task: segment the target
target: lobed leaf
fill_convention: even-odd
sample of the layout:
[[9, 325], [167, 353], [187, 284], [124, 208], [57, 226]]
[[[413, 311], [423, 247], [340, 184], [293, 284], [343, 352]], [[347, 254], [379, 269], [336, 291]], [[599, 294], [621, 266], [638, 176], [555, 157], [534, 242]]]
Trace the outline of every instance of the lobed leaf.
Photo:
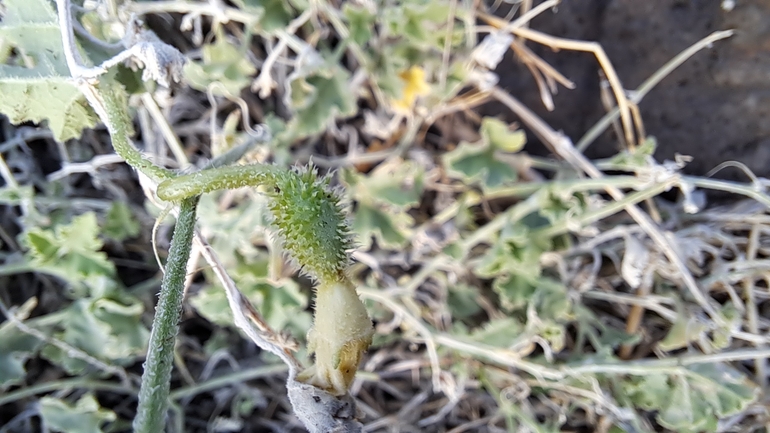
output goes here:
[[5, 0], [6, 11], [0, 24], [0, 39], [18, 52], [17, 58], [10, 64], [0, 65], [0, 113], [4, 114], [15, 124], [26, 122], [40, 123], [46, 120], [57, 141], [63, 141], [80, 136], [83, 129], [95, 126], [98, 119], [77, 87], [70, 80], [57, 18], [51, 2], [44, 0]]
[[457, 148], [446, 154], [442, 158], [449, 175], [469, 183], [480, 182], [484, 190], [493, 190], [517, 179], [517, 174], [513, 167], [499, 158], [496, 152], [517, 152], [523, 147], [526, 141], [526, 137], [523, 131], [509, 131], [508, 126], [499, 120], [492, 118], [484, 118], [481, 129], [482, 137], [481, 141], [473, 144], [463, 141]]
[[113, 411], [102, 408], [92, 394], [86, 394], [73, 406], [59, 398], [45, 397], [40, 398], [40, 414], [46, 426], [53, 431], [69, 433], [103, 433], [101, 426], [105, 423], [115, 421], [117, 417]]
[[[202, 92], [206, 92], [209, 86], [215, 82], [221, 84], [230, 95], [238, 95], [240, 91], [251, 83], [251, 77], [256, 73], [256, 69], [249, 60], [243, 51], [228, 41], [223, 31], [219, 29], [216, 33], [216, 42], [202, 46], [202, 60], [195, 62], [187, 62], [184, 67], [184, 75], [191, 87]], [[216, 94], [222, 94], [221, 89], [215, 86], [211, 91]]]
[[42, 343], [40, 340], [35, 337], [20, 331], [9, 321], [5, 321], [0, 327], [0, 389], [4, 389], [20, 382], [25, 378], [26, 372], [24, 365], [27, 359], [32, 356]]
[[59, 277], [76, 287], [89, 286], [96, 284], [99, 277], [105, 277], [112, 278], [115, 273], [114, 265], [107, 259], [107, 255], [100, 251], [103, 244], [98, 238], [99, 232], [96, 216], [92, 211], [74, 218], [71, 223], [57, 226], [52, 229], [44, 229], [36, 226], [25, 233], [23, 239], [24, 244], [29, 248], [27, 255], [30, 262], [35, 266], [36, 271], [43, 272]]
[[747, 377], [726, 364], [715, 363], [713, 364], [700, 364], [689, 367], [681, 375], [669, 375], [662, 373], [653, 373], [631, 378], [623, 382], [620, 389], [633, 403], [643, 409], [658, 412], [656, 419], [663, 427], [680, 432], [717, 432], [717, 420], [743, 411], [758, 398], [759, 389]]

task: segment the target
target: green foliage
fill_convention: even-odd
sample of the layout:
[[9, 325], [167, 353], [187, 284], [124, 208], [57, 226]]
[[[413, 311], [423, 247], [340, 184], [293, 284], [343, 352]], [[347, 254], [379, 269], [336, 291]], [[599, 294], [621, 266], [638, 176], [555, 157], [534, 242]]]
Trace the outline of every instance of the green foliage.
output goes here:
[[[220, 28], [216, 33], [216, 39], [214, 43], [203, 45], [202, 50], [202, 61], [186, 62], [184, 69], [185, 78], [192, 88], [205, 92], [212, 83], [220, 83], [230, 95], [238, 95], [241, 89], [249, 85], [256, 69], [248, 59], [243, 51], [229, 41]], [[221, 95], [223, 91], [215, 85], [211, 92]]]
[[66, 62], [56, 14], [51, 2], [44, 0], [8, 0], [4, 2], [5, 11], [0, 27], [0, 40], [17, 51], [17, 55], [0, 67], [0, 113], [5, 114], [14, 125], [28, 121], [39, 123], [46, 121], [57, 140], [62, 141], [79, 137], [83, 129], [95, 126], [97, 118], [77, 87], [72, 83]]
[[26, 370], [24, 366], [27, 359], [35, 353], [42, 343], [40, 340], [33, 336], [21, 332], [12, 324], [8, 320], [0, 326], [0, 390], [5, 389], [22, 381], [26, 374]]
[[40, 399], [40, 414], [47, 427], [53, 431], [65, 433], [103, 433], [102, 425], [116, 420], [116, 414], [112, 411], [102, 408], [92, 394], [86, 394], [78, 400], [74, 406], [58, 398], [44, 397]]
[[[112, 296], [124, 299], [114, 299], [110, 297], [91, 297], [76, 300], [63, 311], [62, 320], [56, 328], [61, 330], [54, 333], [55, 337], [99, 359], [121, 364], [128, 364], [145, 351], [149, 335], [148, 331], [141, 321], [141, 316], [145, 309], [140, 301], [129, 296], [116, 293]], [[65, 369], [69, 374], [82, 374], [88, 365], [85, 361], [71, 357], [69, 353], [55, 346], [46, 346], [41, 353], [45, 358]]]
[[[117, 152], [159, 184], [157, 197], [175, 203], [206, 192], [245, 187], [242, 191], [203, 195], [196, 220], [232, 279], [272, 327], [300, 336], [311, 327], [310, 306], [315, 308], [315, 323], [306, 338], [315, 366], [301, 373], [299, 379], [339, 394], [346, 392], [373, 332], [355, 287], [363, 287], [382, 324], [400, 325], [399, 331], [377, 336], [383, 345], [436, 343], [443, 385], [477, 379], [498, 406], [482, 408], [509, 429], [548, 432], [572, 428], [597, 406], [610, 431], [644, 431], [652, 419], [670, 431], [716, 431], [718, 420], [743, 412], [757, 399], [757, 389], [743, 373], [723, 363], [681, 366], [654, 359], [617, 359], [622, 346], [640, 344], [647, 332], [625, 333], [623, 314], [629, 306], [605, 300], [610, 296], [632, 298], [608, 274], [620, 254], [611, 239], [587, 253], [581, 248], [609, 225], [583, 218], [606, 200], [600, 184], [584, 181], [582, 171], [536, 160], [550, 171], [538, 185], [524, 183], [514, 168], [526, 139], [524, 132], [492, 117], [482, 119], [479, 142], [462, 142], [450, 152], [436, 152], [431, 140], [420, 143], [420, 158], [404, 147], [425, 131], [424, 114], [469, 103], [476, 94], [467, 91], [486, 70], [469, 57], [483, 19], [463, 1], [450, 8], [441, 0], [312, 3], [304, 0], [231, 0], [226, 6], [183, 15], [186, 24], [211, 23], [211, 31], [184, 70], [187, 87], [229, 98], [244, 94], [258, 72], [271, 79], [272, 96], [250, 106], [263, 108], [247, 114], [269, 126], [274, 139], [243, 159], [272, 162], [276, 165], [223, 167], [179, 176], [152, 163], [130, 145], [129, 99], [121, 83], [130, 83], [131, 93], [147, 91], [134, 64], [101, 76], [98, 89], [116, 123], [108, 126]], [[20, 309], [27, 325], [64, 344], [51, 345], [6, 323], [0, 324], [0, 390], [35, 382], [24, 369], [29, 360], [39, 355], [60, 374], [99, 376], [101, 362], [111, 366], [138, 365], [150, 337], [142, 319], [149, 297], [140, 301], [120, 285], [115, 266], [103, 251], [103, 238], [135, 248], [142, 225], [124, 202], [112, 202], [100, 228], [93, 212], [69, 219], [77, 208], [34, 192], [51, 190], [39, 184], [0, 188], [0, 203], [19, 213], [21, 255], [3, 235], [3, 256], [11, 261], [0, 277], [32, 270], [57, 277], [69, 291], [53, 313], [50, 299], [31, 315], [34, 296]], [[76, 137], [97, 120], [69, 77], [52, 1], [6, 0], [0, 30], [0, 110], [15, 122], [47, 122], [58, 141]], [[655, 351], [689, 350], [716, 354], [729, 346], [751, 307], [740, 291], [718, 309], [725, 323], [716, 326], [697, 313], [666, 270], [657, 274], [650, 302], [668, 310], [672, 299], [678, 315]], [[306, 159], [325, 146], [338, 152], [349, 126], [360, 132], [349, 145], [376, 152], [372, 136], [406, 132], [382, 140], [394, 153], [386, 161], [343, 168], [338, 174], [351, 210], [349, 225], [340, 192], [312, 170], [285, 171], [284, 167]], [[121, 430], [115, 413], [101, 408], [92, 393], [42, 397], [37, 406], [47, 427], [53, 431], [92, 432]], [[201, 316], [216, 325], [233, 326], [227, 298], [211, 268], [199, 263], [206, 282], [196, 279], [187, 301]], [[223, 103], [209, 120], [226, 122], [213, 138], [212, 155], [218, 156], [246, 136], [239, 113]], [[649, 174], [656, 143], [650, 138], [635, 149], [596, 166]], [[217, 327], [201, 347], [205, 357], [224, 350], [238, 358], [239, 341], [231, 329]], [[115, 41], [120, 27], [94, 11], [75, 13], [94, 37]], [[246, 416], [258, 404], [252, 388], [242, 387], [230, 401], [232, 417]], [[314, 278], [315, 302], [280, 258], [283, 251]], [[169, 254], [176, 282], [164, 282], [164, 293], [180, 293], [186, 269], [180, 254]], [[262, 58], [279, 43], [287, 45], [271, 71], [259, 71], [253, 57]], [[83, 40], [79, 49], [86, 61], [103, 61], [111, 50]], [[160, 362], [170, 371], [174, 326], [162, 338]], [[364, 263], [347, 268], [354, 237], [366, 251]], [[159, 431], [166, 411], [162, 404], [148, 404], [157, 414], [149, 431]], [[163, 403], [169, 380], [162, 379], [148, 389]], [[194, 125], [185, 129], [184, 143], [195, 143], [203, 134]], [[671, 315], [649, 313], [659, 331]], [[200, 4], [181, 1], [157, 3], [172, 9]], [[290, 32], [286, 27], [303, 12], [308, 19]], [[192, 228], [193, 210], [181, 226]], [[13, 176], [21, 165], [8, 158]], [[715, 264], [726, 259], [710, 251]], [[716, 249], [725, 249], [723, 232]]]
[[480, 182], [485, 191], [493, 190], [517, 179], [517, 174], [513, 167], [499, 158], [497, 152], [515, 153], [521, 150], [526, 142], [526, 137], [524, 132], [520, 130], [511, 132], [506, 124], [496, 119], [487, 117], [483, 119], [481, 131], [482, 138], [480, 142], [474, 144], [463, 142], [454, 150], [444, 155], [443, 160], [451, 176], [461, 179], [468, 183]]
[[374, 238], [379, 246], [386, 249], [397, 249], [407, 241], [413, 221], [408, 211], [419, 204], [424, 184], [422, 168], [412, 162], [401, 161], [389, 166], [381, 166], [367, 175], [359, 174], [351, 170], [345, 170], [342, 174], [342, 179], [348, 192], [357, 203], [352, 225], [362, 248], [369, 249]]
[[116, 201], [111, 206], [107, 213], [105, 222], [103, 226], [103, 230], [104, 235], [117, 241], [122, 241], [128, 238], [136, 237], [140, 232], [141, 227], [139, 223], [128, 205], [124, 202], [120, 201]]
[[292, 9], [287, 1], [279, 0], [234, 0], [233, 3], [254, 16], [255, 26], [255, 30], [263, 31], [272, 34], [277, 30], [285, 28], [292, 19]]
[[342, 8], [342, 13], [347, 22], [350, 34], [350, 39], [355, 43], [362, 46], [372, 39], [372, 29], [376, 21], [377, 17], [375, 13], [364, 6], [351, 3], [345, 3]]
[[336, 65], [325, 65], [304, 73], [291, 80], [290, 84], [291, 92], [291, 106], [295, 113], [294, 117], [287, 126], [288, 137], [284, 136], [285, 140], [290, 138], [294, 140], [312, 135], [324, 131], [331, 120], [340, 117], [348, 117], [356, 113], [356, 95], [352, 93], [348, 87], [349, 72]]
[[[272, 280], [269, 276], [270, 261], [267, 253], [251, 246], [246, 248], [246, 241], [251, 233], [267, 228], [266, 224], [242, 229], [237, 227], [233, 231], [220, 232], [212, 237], [212, 242], [220, 253], [219, 257], [227, 266], [230, 275], [237, 283], [240, 290], [250, 301], [259, 306], [260, 312], [268, 323], [275, 329], [291, 329], [293, 335], [302, 336], [311, 325], [311, 317], [305, 310], [308, 305], [308, 296], [301, 291], [297, 283], [290, 279]], [[207, 286], [190, 297], [190, 303], [204, 317], [214, 323], [227, 326], [234, 326], [224, 290], [215, 284]], [[250, 205], [228, 210], [226, 217], [248, 220]], [[220, 248], [231, 243], [242, 245], [229, 249]], [[205, 225], [209, 221], [204, 213], [200, 219]], [[215, 277], [207, 273], [207, 281], [215, 281]], [[202, 202], [201, 207], [203, 211], [208, 205]], [[240, 214], [244, 218], [236, 218]]]
[[45, 229], [38, 227], [31, 228], [24, 236], [24, 243], [29, 249], [28, 253], [30, 262], [38, 272], [44, 272], [58, 277], [66, 281], [76, 290], [82, 289], [87, 287], [93, 290], [97, 290], [105, 284], [103, 280], [113, 278], [115, 270], [114, 266], [107, 258], [106, 254], [100, 251], [103, 242], [98, 238], [99, 232], [96, 215], [90, 212], [76, 217], [68, 224], [58, 225], [51, 229]]
[[621, 385], [622, 392], [636, 405], [646, 410], [658, 411], [657, 420], [663, 427], [680, 432], [716, 432], [718, 419], [730, 416], [745, 410], [756, 398], [758, 390], [743, 374], [725, 364], [700, 364], [688, 368], [685, 375], [669, 375], [661, 373], [651, 373], [626, 380]]

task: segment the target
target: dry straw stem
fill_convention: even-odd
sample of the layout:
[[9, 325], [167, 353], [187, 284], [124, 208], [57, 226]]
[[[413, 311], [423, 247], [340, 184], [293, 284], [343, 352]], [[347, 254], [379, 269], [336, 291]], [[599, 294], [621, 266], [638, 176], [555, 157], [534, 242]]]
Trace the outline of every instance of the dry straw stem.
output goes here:
[[[654, 87], [674, 70], [699, 51], [705, 48], [711, 47], [714, 42], [730, 37], [735, 33], [731, 30], [724, 30], [715, 32], [697, 42], [683, 51], [668, 62], [659, 69], [640, 85], [636, 90], [629, 92], [631, 103], [638, 105], [642, 100]], [[575, 147], [578, 151], [582, 152], [602, 134], [612, 122], [620, 113], [619, 108], [615, 108], [600, 119], [578, 142]]]
[[[555, 37], [516, 24], [519, 20], [528, 21], [534, 16], [545, 10], [544, 4], [551, 8], [560, 2], [554, 0], [539, 5], [517, 20], [510, 23], [492, 15], [480, 12], [478, 16], [498, 29], [504, 29], [519, 37], [548, 46], [555, 50], [566, 50], [588, 52], [594, 54], [605, 73], [614, 93], [618, 105], [627, 143], [636, 143], [634, 133], [633, 120], [627, 97], [617, 74], [602, 47], [596, 42], [581, 41]], [[527, 20], [521, 20], [526, 16]]]

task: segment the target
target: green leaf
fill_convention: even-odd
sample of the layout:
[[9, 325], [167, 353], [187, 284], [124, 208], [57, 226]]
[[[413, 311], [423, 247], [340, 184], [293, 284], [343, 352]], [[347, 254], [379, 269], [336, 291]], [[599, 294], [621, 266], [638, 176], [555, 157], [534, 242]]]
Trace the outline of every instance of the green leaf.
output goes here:
[[114, 421], [118, 418], [113, 411], [102, 408], [92, 394], [86, 394], [78, 400], [76, 404], [73, 406], [58, 398], [44, 397], [40, 398], [40, 413], [46, 426], [53, 431], [68, 433], [99, 433], [103, 432], [101, 427], [104, 423]]
[[23, 239], [29, 250], [27, 254], [31, 263], [35, 266], [37, 271], [44, 272], [61, 278], [76, 287], [81, 287], [84, 283], [89, 286], [97, 284], [98, 277], [112, 277], [115, 273], [114, 265], [107, 259], [107, 255], [100, 251], [102, 243], [98, 238], [99, 229], [95, 213], [90, 212], [74, 218], [70, 224], [56, 226], [53, 230], [34, 227], [27, 232]]
[[398, 159], [388, 164], [382, 164], [366, 175], [357, 174], [354, 170], [346, 170], [343, 175], [349, 190], [358, 201], [363, 201], [385, 205], [401, 209], [409, 209], [419, 205], [422, 196], [424, 184], [424, 169], [413, 161], [406, 161]]
[[95, 126], [97, 118], [78, 88], [71, 82], [68, 68], [66, 64], [57, 18], [51, 2], [44, 0], [5, 0], [5, 12], [0, 27], [0, 40], [14, 48], [18, 54], [14, 64], [0, 65], [0, 113], [7, 115], [12, 123], [17, 124], [29, 121], [37, 123], [47, 121], [56, 139], [60, 141], [80, 137], [83, 129]]
[[390, 34], [406, 39], [414, 47], [421, 50], [438, 49], [444, 48], [442, 42], [445, 35], [444, 24], [448, 21], [449, 9], [443, 1], [433, 0], [418, 2], [405, 2], [402, 7], [392, 8], [386, 8], [384, 12], [384, 21]]
[[576, 218], [584, 213], [587, 208], [587, 199], [585, 194], [567, 189], [560, 189], [550, 185], [538, 191], [538, 202], [540, 205], [538, 213], [546, 219], [552, 224], [560, 221], [565, 218]]
[[335, 64], [320, 68], [304, 76], [298, 77], [290, 82], [291, 94], [291, 106], [295, 113], [286, 132], [296, 139], [306, 137], [324, 131], [331, 120], [341, 117], [349, 117], [356, 113], [356, 95], [352, 93], [348, 87], [348, 81], [349, 73]]
[[355, 213], [352, 227], [357, 234], [363, 248], [367, 249], [371, 247], [372, 237], [376, 238], [379, 246], [386, 249], [397, 249], [405, 243], [410, 233], [409, 228], [413, 226], [413, 219], [406, 211], [419, 204], [423, 192], [424, 176], [423, 170], [411, 161], [394, 160], [393, 163], [380, 165], [368, 175], [361, 175], [352, 170], [343, 170], [342, 179], [348, 191], [358, 203]]
[[493, 346], [509, 348], [524, 331], [524, 325], [514, 318], [508, 317], [504, 318], [494, 319], [484, 324], [482, 328], [473, 332], [469, 336], [472, 340]]
[[[26, 374], [24, 364], [29, 357], [41, 346], [42, 342], [35, 337], [20, 331], [14, 325], [6, 320], [0, 327], [0, 389], [4, 389], [11, 385], [16, 384], [23, 380]], [[19, 309], [21, 310], [31, 310], [35, 304], [27, 304]]]
[[[241, 258], [239, 264], [229, 268], [231, 275], [244, 295], [257, 306], [260, 312], [268, 323], [275, 329], [292, 329], [294, 335], [300, 335], [310, 327], [311, 323], [310, 315], [305, 310], [308, 304], [308, 297], [300, 289], [298, 284], [293, 280], [286, 278], [277, 281], [271, 281], [268, 277], [268, 271], [269, 261], [266, 254], [263, 253], [251, 260], [246, 261]], [[205, 287], [190, 298], [191, 305], [204, 317], [213, 323], [221, 325], [234, 327], [232, 316], [225, 292], [220, 286], [213, 284]], [[210, 271], [207, 275], [207, 280], [215, 282], [216, 278]]]
[[611, 158], [610, 162], [614, 165], [630, 168], [641, 168], [648, 167], [650, 163], [649, 159], [654, 155], [657, 146], [657, 142], [655, 138], [649, 135], [646, 140], [632, 151], [624, 151]]
[[567, 288], [561, 283], [551, 278], [543, 277], [531, 280], [518, 274], [497, 278], [493, 285], [494, 290], [499, 294], [504, 308], [510, 311], [520, 310], [532, 303], [535, 305], [535, 310], [541, 319], [547, 318], [552, 319], [566, 318], [570, 311], [570, 303], [567, 294]]
[[643, 376], [636, 376], [623, 381], [620, 390], [633, 404], [647, 411], [658, 411], [657, 420], [663, 427], [680, 432], [716, 432], [717, 420], [734, 415], [743, 411], [758, 398], [759, 388], [740, 372], [725, 364], [699, 364], [687, 368], [682, 374], [668, 375], [661, 373], [650, 373]]
[[130, 208], [126, 203], [119, 201], [113, 202], [107, 214], [103, 229], [105, 235], [117, 241], [122, 241], [128, 238], [136, 237], [140, 232], [140, 225]]
[[481, 308], [478, 304], [478, 288], [464, 284], [448, 285], [447, 305], [451, 313], [453, 318], [462, 320], [473, 316], [481, 311]]
[[233, 0], [233, 3], [242, 9], [254, 15], [257, 26], [257, 30], [261, 30], [268, 33], [272, 33], [276, 30], [283, 29], [287, 27], [293, 17], [292, 10], [286, 1], [282, 0]]
[[504, 226], [492, 247], [481, 257], [475, 268], [477, 274], [482, 277], [491, 277], [502, 275], [514, 274], [522, 277], [530, 281], [536, 280], [541, 275], [540, 257], [543, 252], [551, 250], [547, 240], [533, 238], [530, 234], [530, 229], [522, 224], [518, 223]]
[[492, 190], [516, 179], [517, 174], [510, 164], [501, 161], [495, 152], [517, 152], [524, 146], [526, 137], [523, 131], [510, 132], [507, 125], [495, 118], [484, 118], [481, 129], [482, 141], [472, 144], [463, 142], [455, 149], [443, 156], [443, 161], [449, 175], [469, 183], [480, 182], [485, 190]]
[[658, 343], [658, 347], [664, 351], [670, 351], [680, 349], [688, 346], [692, 342], [698, 340], [701, 334], [707, 330], [707, 325], [698, 321], [698, 319], [679, 311], [677, 319], [674, 323], [664, 339]]
[[482, 121], [481, 129], [482, 139], [495, 149], [506, 152], [514, 153], [520, 151], [526, 143], [526, 135], [524, 131], [520, 130], [511, 131], [508, 124], [495, 118], [489, 117], [485, 117]]
[[412, 218], [408, 215], [404, 213], [389, 214], [384, 211], [370, 205], [363, 203], [359, 203], [354, 218], [352, 228], [356, 233], [362, 249], [367, 250], [371, 248], [373, 236], [381, 248], [388, 249], [396, 249], [404, 245], [408, 239], [409, 229], [413, 224]]
[[[140, 320], [144, 307], [138, 300], [125, 296], [126, 299], [120, 301], [107, 298], [89, 298], [77, 300], [67, 308], [61, 326], [64, 330], [55, 336], [61, 340], [97, 358], [120, 364], [131, 362], [145, 351], [149, 337], [149, 333]], [[55, 346], [46, 346], [42, 352], [43, 356], [66, 370], [69, 374], [81, 374], [88, 366], [87, 362], [68, 356], [70, 355]]]
[[372, 30], [376, 20], [376, 15], [366, 7], [349, 3], [345, 3], [342, 9], [343, 15], [347, 21], [351, 39], [357, 44], [361, 46], [365, 45], [373, 36]]
[[[216, 33], [216, 41], [211, 44], [207, 44], [202, 47], [202, 61], [192, 62], [186, 62], [184, 69], [184, 74], [191, 87], [202, 92], [206, 92], [210, 84], [218, 82], [232, 95], [238, 95], [242, 89], [250, 85], [252, 76], [256, 73], [256, 69], [248, 59], [243, 50], [228, 41], [222, 30], [218, 29]], [[222, 89], [215, 86], [212, 90], [215, 94], [222, 95]]]
[[455, 149], [443, 156], [444, 163], [450, 176], [461, 179], [467, 183], [474, 183], [480, 181], [485, 189], [493, 189], [501, 186], [507, 182], [516, 179], [516, 172], [511, 166], [496, 159], [493, 150], [486, 144], [476, 145], [463, 142]]

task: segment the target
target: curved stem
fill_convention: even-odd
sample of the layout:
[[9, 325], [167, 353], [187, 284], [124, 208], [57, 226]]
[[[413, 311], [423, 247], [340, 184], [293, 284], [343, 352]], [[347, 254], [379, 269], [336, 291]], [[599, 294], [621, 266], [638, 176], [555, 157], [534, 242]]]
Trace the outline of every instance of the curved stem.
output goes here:
[[231, 166], [199, 171], [191, 174], [178, 176], [164, 181], [158, 185], [157, 194], [159, 198], [166, 201], [175, 202], [193, 196], [222, 189], [231, 189], [249, 186], [256, 186], [263, 185], [274, 186], [278, 177], [286, 171], [275, 166], [259, 164], [239, 166]]
[[178, 331], [184, 293], [184, 284], [194, 231], [196, 209], [198, 196], [182, 200], [170, 248], [166, 270], [162, 283], [160, 295], [150, 337], [149, 348], [140, 390], [138, 410], [133, 425], [135, 433], [156, 433], [163, 432], [170, 388], [170, 382], [173, 359], [175, 337]]

